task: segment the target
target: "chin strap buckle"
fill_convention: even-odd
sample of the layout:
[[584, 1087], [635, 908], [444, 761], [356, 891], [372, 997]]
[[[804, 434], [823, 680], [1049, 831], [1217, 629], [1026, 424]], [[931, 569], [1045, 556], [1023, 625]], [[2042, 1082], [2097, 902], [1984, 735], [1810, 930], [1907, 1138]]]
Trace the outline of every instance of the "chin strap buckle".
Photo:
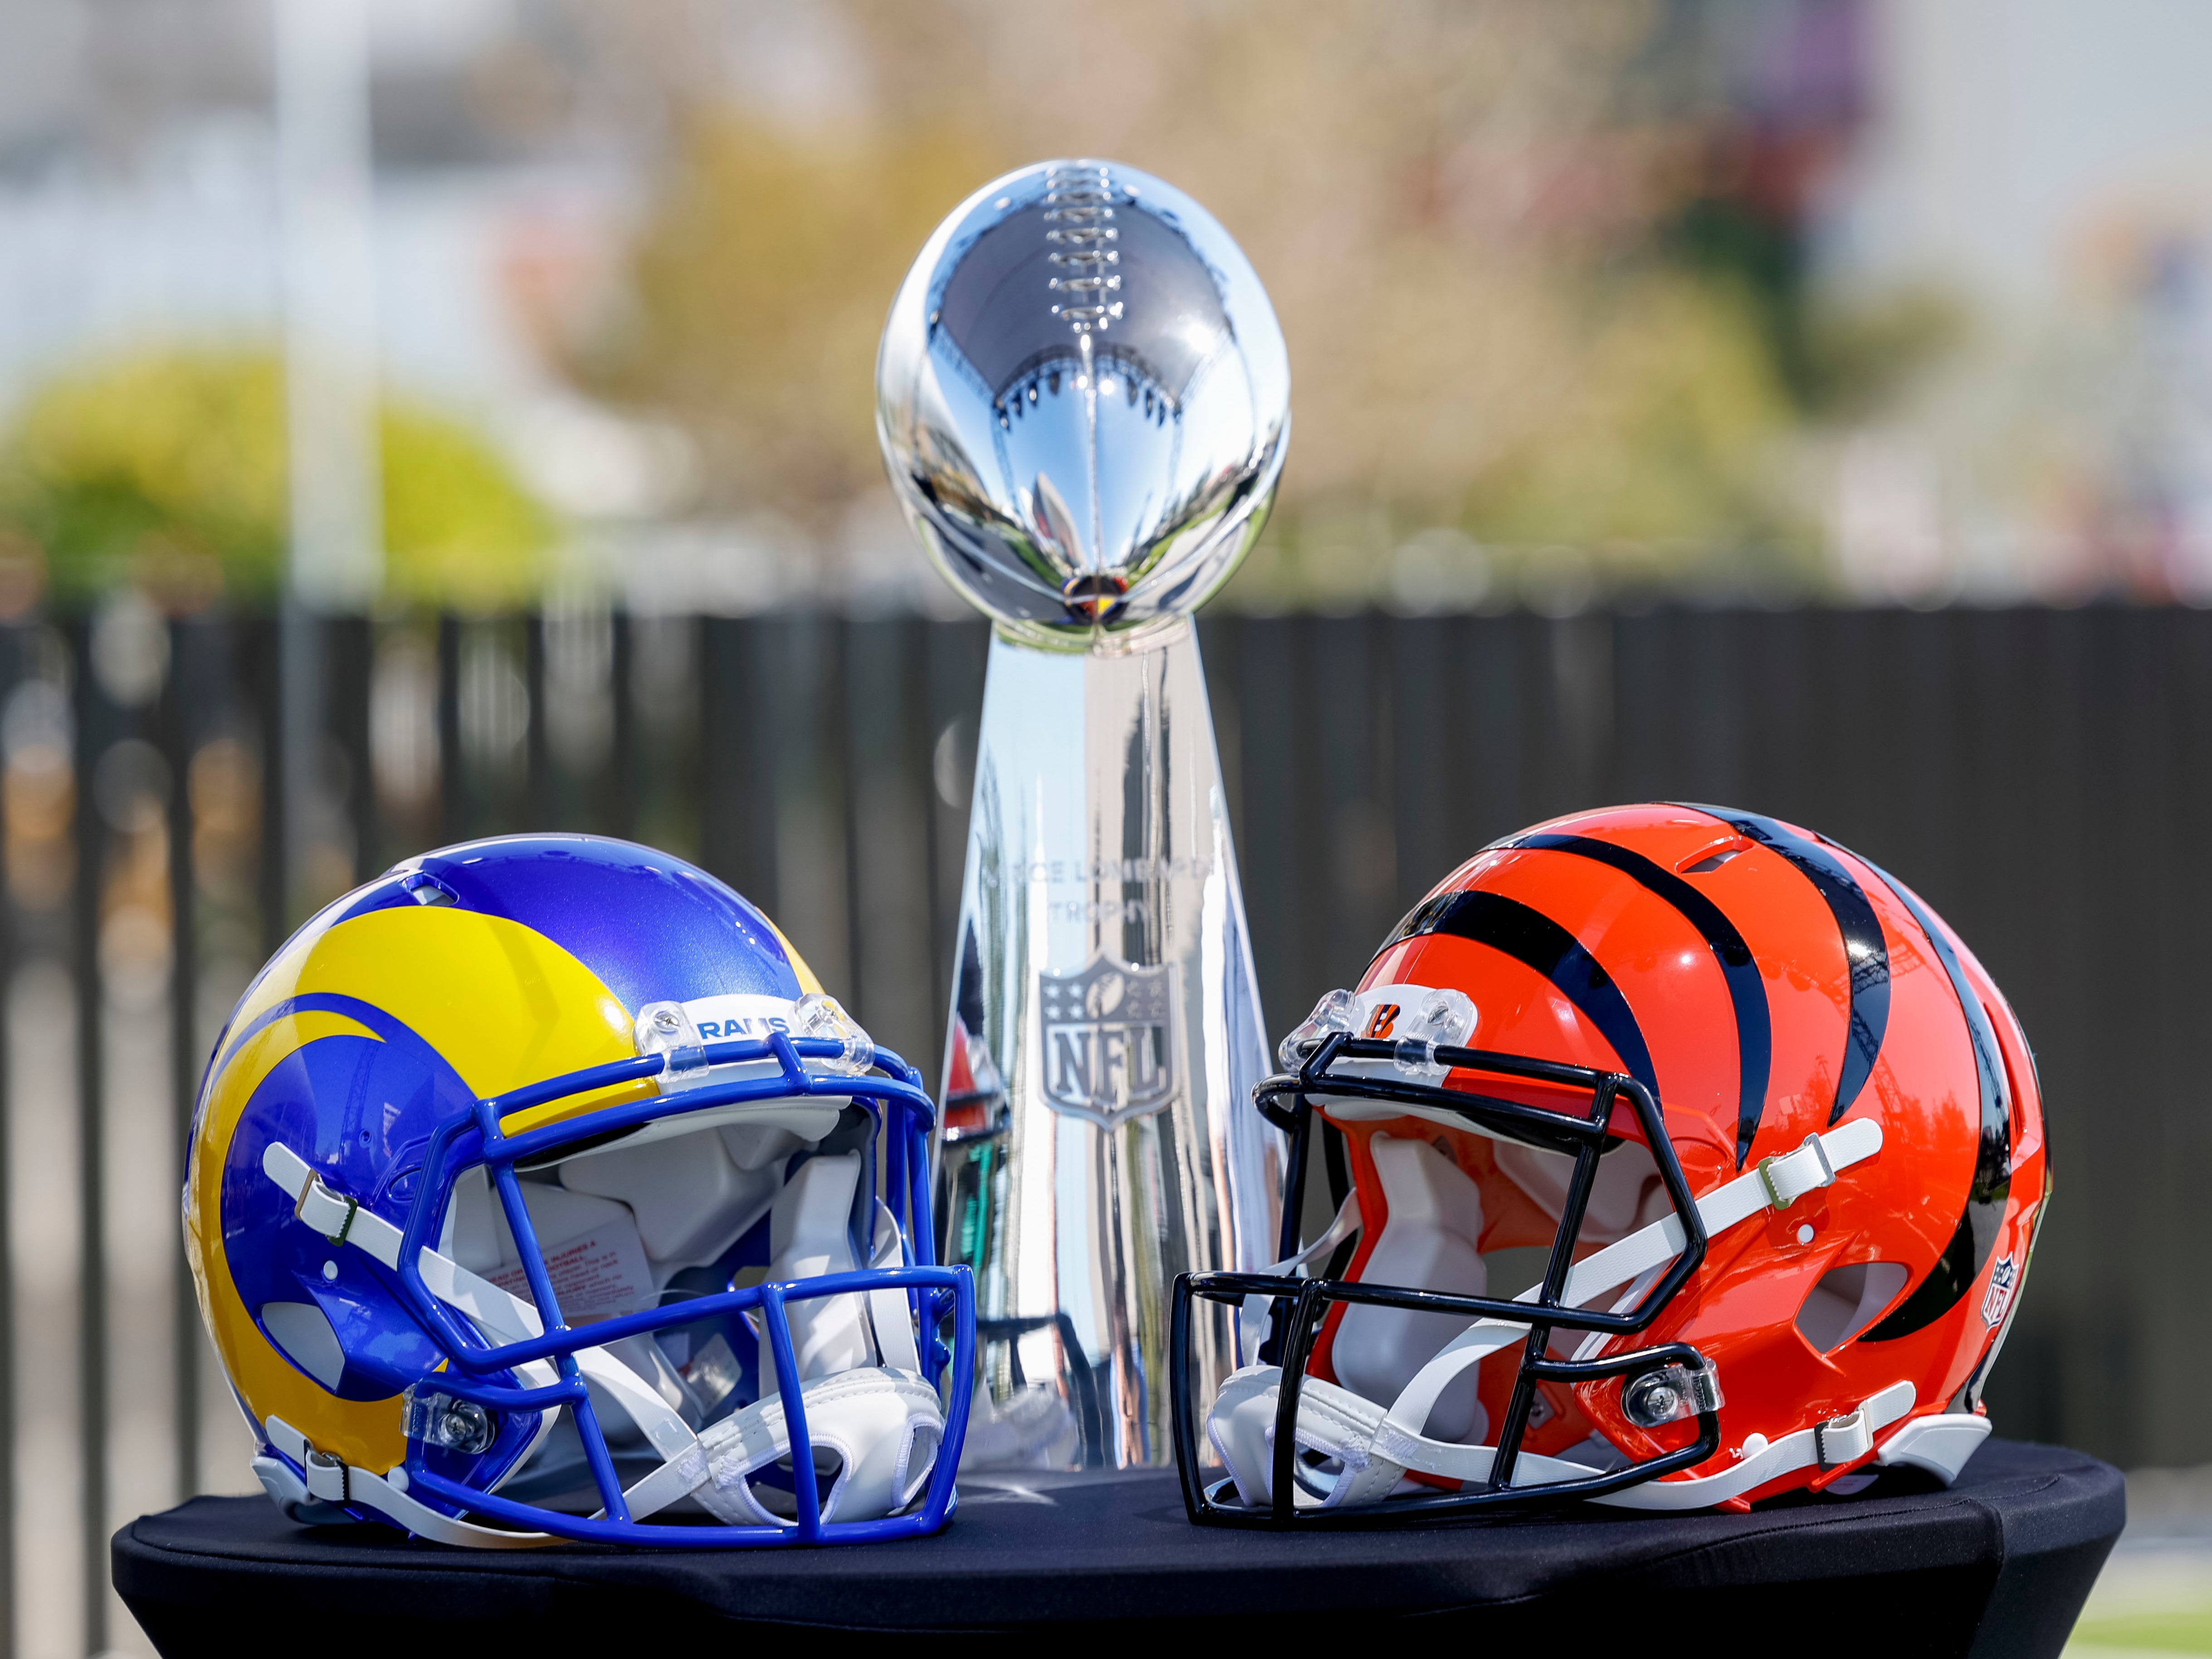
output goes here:
[[1771, 1208], [1778, 1212], [1785, 1210], [1804, 1194], [1834, 1184], [1837, 1175], [1820, 1134], [1809, 1134], [1797, 1150], [1786, 1155], [1762, 1158], [1757, 1166], [1759, 1178]]
[[312, 1498], [325, 1503], [342, 1504], [349, 1501], [349, 1468], [342, 1460], [309, 1446], [302, 1465], [307, 1492]]
[[343, 1199], [345, 1212], [337, 1231], [325, 1234], [328, 1240], [333, 1246], [342, 1246], [346, 1243], [360, 1209], [358, 1200], [349, 1196]]
[[1840, 1468], [1863, 1457], [1874, 1449], [1873, 1427], [1869, 1422], [1863, 1407], [1844, 1415], [1816, 1423], [1813, 1430], [1816, 1463], [1822, 1471]]
[[[279, 1183], [295, 1192], [295, 1214], [300, 1220], [313, 1228], [336, 1247], [347, 1243], [362, 1207], [357, 1200], [333, 1190], [279, 1143], [270, 1148], [270, 1156], [280, 1155], [299, 1166], [300, 1183], [294, 1188], [279, 1177]], [[270, 1159], [264, 1157], [264, 1169]]]

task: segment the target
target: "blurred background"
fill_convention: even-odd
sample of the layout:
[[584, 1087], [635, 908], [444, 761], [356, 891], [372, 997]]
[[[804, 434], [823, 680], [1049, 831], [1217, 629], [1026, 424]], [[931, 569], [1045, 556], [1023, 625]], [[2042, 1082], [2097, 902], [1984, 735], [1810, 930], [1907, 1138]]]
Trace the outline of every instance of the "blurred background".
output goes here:
[[884, 485], [872, 428], [872, 356], [889, 297], [929, 228], [993, 173], [1048, 155], [1107, 155], [1176, 181], [1240, 239], [1278, 306], [1292, 359], [1297, 439], [1267, 535], [1201, 623], [1271, 1024], [1352, 980], [1401, 909], [1482, 842], [1549, 813], [1645, 795], [1726, 800], [1813, 823], [1912, 881], [1978, 949], [2036, 1040], [2053, 1123], [2059, 1202], [1990, 1402], [2002, 1432], [2071, 1442], [2136, 1470], [2137, 1528], [2085, 1635], [2210, 1652], [2212, 1266], [2200, 1180], [2212, 1157], [2193, 1036], [2212, 989], [2212, 881], [2195, 844], [2212, 804], [2212, 13], [2188, 0], [11, 0], [0, 9], [0, 1655], [149, 1650], [104, 1580], [107, 1533], [191, 1492], [252, 1490], [245, 1434], [200, 1334], [176, 1239], [182, 1132], [204, 1050], [254, 967], [314, 905], [407, 853], [468, 834], [555, 824], [635, 836], [700, 858], [769, 908], [872, 1030], [925, 1066], [939, 1051], [986, 635], [923, 562]]

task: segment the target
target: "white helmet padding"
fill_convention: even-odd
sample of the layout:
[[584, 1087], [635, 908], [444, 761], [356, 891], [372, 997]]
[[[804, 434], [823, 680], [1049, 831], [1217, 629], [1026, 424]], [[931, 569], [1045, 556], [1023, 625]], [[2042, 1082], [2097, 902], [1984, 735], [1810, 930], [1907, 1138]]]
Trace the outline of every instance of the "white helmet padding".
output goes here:
[[[1473, 1296], [1487, 1294], [1486, 1268], [1477, 1250], [1484, 1220], [1480, 1192], [1455, 1163], [1425, 1142], [1377, 1133], [1369, 1145], [1387, 1206], [1383, 1225], [1358, 1275], [1364, 1282]], [[1443, 1346], [1473, 1323], [1471, 1317], [1355, 1304], [1346, 1307], [1331, 1351], [1333, 1367], [1342, 1387], [1385, 1406], [1396, 1399], [1416, 1372]], [[1476, 1394], [1477, 1373], [1470, 1368], [1449, 1384], [1432, 1408], [1426, 1428], [1437, 1439], [1479, 1442], [1487, 1431], [1487, 1418]]]
[[[935, 1391], [920, 1376], [907, 1295], [896, 1291], [785, 1303], [817, 1476], [832, 1480], [821, 1502], [823, 1521], [879, 1519], [896, 1512], [913, 1498], [930, 1473], [944, 1430], [943, 1408]], [[789, 1491], [757, 1484], [754, 1477], [791, 1457], [790, 1437], [764, 1323], [754, 1320], [761, 1336], [761, 1399], [708, 1427], [697, 1438], [705, 1462], [684, 1471], [691, 1497], [716, 1517], [732, 1524], [791, 1524], [796, 1509]], [[809, 1157], [779, 1190], [769, 1213], [771, 1256], [764, 1278], [772, 1283], [799, 1281], [856, 1269], [851, 1225], [865, 1156], [858, 1151]], [[896, 1223], [878, 1202], [873, 1266], [899, 1266], [902, 1251]], [[659, 1450], [676, 1462], [646, 1422], [638, 1422]], [[635, 1416], [634, 1390], [620, 1402]]]
[[[1613, 1146], [1600, 1158], [1577, 1237], [1579, 1243], [1610, 1244], [1671, 1212], [1662, 1181], [1649, 1149], [1638, 1142], [1624, 1140]], [[1500, 1138], [1493, 1141], [1497, 1167], [1555, 1222], [1562, 1217], [1575, 1166], [1574, 1156]]]
[[[851, 1217], [860, 1175], [860, 1153], [817, 1156], [805, 1161], [778, 1194], [769, 1214], [771, 1257], [766, 1276], [770, 1282], [785, 1282], [854, 1271], [858, 1267], [851, 1240]], [[801, 1382], [874, 1363], [863, 1298], [856, 1295], [789, 1303], [787, 1310]], [[763, 1397], [775, 1391], [775, 1374], [763, 1339], [760, 1374]]]
[[[1395, 1397], [1379, 1399], [1309, 1374], [1297, 1378], [1293, 1431], [1297, 1445], [1297, 1508], [1337, 1508], [1421, 1490], [1412, 1473], [1455, 1484], [1489, 1480], [1496, 1449], [1473, 1438], [1455, 1442], [1428, 1431], [1449, 1389], [1487, 1357], [1525, 1340], [1532, 1321], [1490, 1316], [1468, 1322], [1413, 1372]], [[1590, 1495], [1594, 1503], [1642, 1510], [1693, 1510], [1730, 1500], [1800, 1468], [1830, 1466], [1840, 1436], [1850, 1457], [1874, 1451], [1879, 1462], [1923, 1468], [1949, 1483], [1988, 1431], [1987, 1419], [1954, 1413], [1905, 1421], [1915, 1401], [1912, 1382], [1902, 1379], [1875, 1392], [1850, 1413], [1742, 1449], [1732, 1466], [1710, 1475], [1673, 1474]], [[1788, 1205], [1881, 1150], [1881, 1124], [1853, 1118], [1791, 1152], [1715, 1187], [1697, 1200], [1698, 1215], [1709, 1239]], [[1245, 1506], [1261, 1509], [1272, 1504], [1274, 1441], [1285, 1373], [1274, 1364], [1249, 1364], [1224, 1382], [1206, 1419], [1208, 1437]], [[1564, 1307], [1586, 1307], [1643, 1284], [1684, 1251], [1687, 1235], [1671, 1212], [1575, 1261], [1559, 1297]], [[1620, 1449], [1599, 1436], [1559, 1455], [1521, 1451], [1511, 1481], [1516, 1487], [1591, 1480], [1620, 1470]], [[1370, 1144], [1395, 1223], [1407, 1173], [1430, 1168], [1377, 1135]], [[1452, 1189], [1431, 1171], [1413, 1184], [1432, 1194]], [[1344, 1376], [1343, 1325], [1330, 1364]], [[1540, 1291], [1534, 1286], [1511, 1299], [1534, 1303]], [[1626, 1142], [1604, 1161], [1632, 1152]], [[1362, 1280], [1384, 1281], [1370, 1269]]]
[[777, 1192], [781, 1169], [772, 1164], [745, 1170], [732, 1158], [720, 1134], [704, 1130], [618, 1146], [567, 1159], [560, 1166], [561, 1185], [571, 1193], [586, 1193], [621, 1202], [632, 1209], [645, 1251], [656, 1263], [711, 1263], [750, 1229], [769, 1207]]
[[[927, 1477], [945, 1429], [941, 1401], [919, 1373], [905, 1293], [889, 1291], [786, 1303], [817, 1474], [837, 1470], [821, 1505], [823, 1521], [876, 1519], [895, 1513], [912, 1498]], [[775, 1369], [763, 1335], [760, 1401], [709, 1426], [701, 1437], [712, 1479], [693, 1494], [702, 1505], [732, 1524], [787, 1524], [794, 1514], [789, 1493], [754, 1486], [751, 1477], [790, 1456], [790, 1443]], [[808, 1158], [780, 1192], [770, 1212], [770, 1282], [797, 1280], [855, 1270], [849, 1223], [862, 1168], [858, 1152]], [[896, 1224], [878, 1205], [873, 1266], [896, 1266], [901, 1248]]]
[[[876, 1200], [869, 1262], [857, 1261], [853, 1245], [866, 1152], [816, 1152], [782, 1181], [782, 1161], [763, 1158], [760, 1172], [746, 1171], [726, 1144], [733, 1131], [724, 1127], [562, 1164], [558, 1186], [534, 1178], [521, 1184], [534, 1224], [556, 1239], [586, 1225], [643, 1237], [653, 1281], [665, 1279], [674, 1263], [727, 1248], [732, 1226], [769, 1218], [769, 1282], [787, 1283], [872, 1267], [904, 1266], [902, 1239], [890, 1211]], [[821, 1503], [823, 1520], [874, 1520], [897, 1513], [927, 1480], [945, 1426], [941, 1401], [922, 1377], [907, 1292], [896, 1290], [785, 1302], [817, 1476], [830, 1482]], [[635, 1488], [634, 1514], [690, 1498], [729, 1524], [793, 1524], [793, 1494], [756, 1478], [791, 1456], [788, 1432], [764, 1321], [747, 1316], [760, 1340], [759, 1400], [700, 1431], [701, 1404], [648, 1334], [578, 1352], [610, 1447], [659, 1456], [663, 1465]], [[463, 1267], [497, 1276], [528, 1297], [514, 1265], [519, 1258], [500, 1206], [479, 1168], [463, 1176], [444, 1228]], [[561, 1413], [547, 1412], [545, 1430], [499, 1483], [582, 1467], [582, 1444]], [[684, 1236], [671, 1236], [659, 1200], [665, 1191]], [[782, 1127], [772, 1127], [777, 1152], [801, 1146]], [[757, 1196], [763, 1177], [774, 1186], [772, 1200]]]

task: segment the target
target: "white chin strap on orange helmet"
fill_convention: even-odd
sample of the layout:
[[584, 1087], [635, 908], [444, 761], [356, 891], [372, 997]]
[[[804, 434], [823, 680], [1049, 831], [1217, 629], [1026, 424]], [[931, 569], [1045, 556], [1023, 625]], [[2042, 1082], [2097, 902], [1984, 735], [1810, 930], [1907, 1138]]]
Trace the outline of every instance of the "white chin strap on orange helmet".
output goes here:
[[[1528, 1325], [1499, 1318], [1464, 1319], [1381, 1305], [1352, 1304], [1338, 1334], [1338, 1384], [1307, 1375], [1300, 1382], [1295, 1430], [1297, 1509], [1336, 1510], [1424, 1490], [1413, 1473], [1454, 1482], [1488, 1481], [1497, 1457], [1470, 1382], [1481, 1359], [1525, 1339]], [[1987, 1419], [1963, 1413], [1921, 1418], [1884, 1443], [1881, 1433], [1911, 1410], [1915, 1389], [1903, 1380], [1874, 1395], [1850, 1413], [1779, 1439], [1748, 1446], [1735, 1467], [1711, 1477], [1652, 1480], [1591, 1495], [1591, 1501], [1638, 1510], [1688, 1510], [1724, 1502], [1796, 1468], [1842, 1465], [1881, 1445], [1880, 1463], [1914, 1465], [1951, 1480], [1990, 1430]], [[1369, 1258], [1368, 1279], [1483, 1295], [1472, 1238], [1480, 1232], [1479, 1198], [1449, 1192], [1455, 1170], [1425, 1143], [1377, 1139], [1376, 1167], [1392, 1202], [1389, 1219]], [[1880, 1125], [1856, 1119], [1712, 1191], [1697, 1206], [1709, 1237], [1792, 1201], [1881, 1149]], [[1206, 1416], [1206, 1435], [1243, 1503], [1258, 1510], [1271, 1507], [1282, 1369], [1266, 1364], [1244, 1367], [1227, 1379]], [[1632, 1306], [1685, 1245], [1684, 1228], [1671, 1214], [1593, 1254], [1571, 1269], [1561, 1303], [1580, 1308], [1626, 1288], [1615, 1306]], [[1589, 1481], [1610, 1473], [1612, 1462], [1594, 1452], [1595, 1463], [1522, 1452], [1510, 1476], [1514, 1487]], [[1333, 1249], [1359, 1226], [1355, 1198], [1306, 1252], [1266, 1271], [1290, 1274]], [[1677, 1380], [1682, 1416], [1720, 1404], [1717, 1378], [1685, 1367]], [[1271, 1299], [1255, 1293], [1244, 1300], [1248, 1352], [1265, 1342]], [[1425, 1362], [1407, 1364], [1396, 1351], [1417, 1346], [1440, 1322], [1457, 1328]], [[1476, 1212], [1437, 1200], [1438, 1189], [1476, 1201]], [[1534, 1287], [1514, 1299], [1534, 1303]]]

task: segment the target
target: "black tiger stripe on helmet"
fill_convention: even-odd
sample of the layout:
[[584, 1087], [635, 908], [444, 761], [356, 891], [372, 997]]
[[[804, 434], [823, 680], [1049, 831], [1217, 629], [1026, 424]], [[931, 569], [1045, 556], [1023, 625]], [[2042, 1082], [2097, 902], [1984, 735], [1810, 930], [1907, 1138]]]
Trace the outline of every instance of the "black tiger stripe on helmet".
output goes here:
[[1857, 1099], [1879, 1055], [1887, 1025], [1891, 975], [1887, 943], [1873, 905], [1856, 879], [1831, 849], [1770, 817], [1734, 809], [1685, 802], [1674, 804], [1711, 816], [1753, 842], [1779, 854], [1810, 881], [1829, 908], [1840, 933], [1849, 973], [1849, 1001], [1845, 1050], [1827, 1121], [1832, 1127]]
[[[1660, 1098], [1646, 1042], [1625, 995], [1567, 929], [1529, 907], [1490, 894], [1454, 892], [1435, 896], [1408, 915], [1383, 947], [1423, 933], [1449, 933], [1498, 947], [1548, 978], [1607, 1038], [1630, 1073]], [[1765, 994], [1753, 953], [1738, 929], [1717, 903], [1681, 877], [1631, 849], [1594, 837], [1537, 831], [1500, 841], [1486, 850], [1556, 851], [1599, 862], [1626, 876], [1674, 908], [1702, 937], [1724, 976], [1737, 1024], [1739, 1057], [1737, 1163], [1741, 1167], [1760, 1121], [1771, 1065], [1771, 1026]]]
[[[1846, 1044], [1827, 1121], [1838, 1123], [1863, 1090], [1880, 1053], [1888, 1024], [1891, 974], [1887, 944], [1870, 899], [1833, 849], [1763, 815], [1696, 803], [1674, 803], [1707, 815], [1780, 855], [1810, 882], [1835, 919], [1849, 973]], [[1724, 975], [1738, 1029], [1737, 1165], [1743, 1166], [1762, 1121], [1772, 1060], [1771, 1019], [1763, 982], [1749, 945], [1719, 903], [1682, 877], [1636, 852], [1596, 837], [1537, 831], [1502, 840], [1490, 850], [1553, 850], [1598, 861], [1629, 877], [1675, 909], [1699, 933]], [[1548, 977], [1606, 1036], [1633, 1076], [1658, 1094], [1647, 1044], [1626, 997], [1567, 929], [1529, 908], [1493, 895], [1456, 892], [1435, 896], [1408, 915], [1384, 946], [1422, 933], [1447, 933], [1493, 945]]]
[[1761, 1120], [1771, 1065], [1771, 1024], [1765, 988], [1752, 951], [1738, 929], [1714, 900], [1678, 874], [1632, 850], [1597, 838], [1548, 832], [1533, 832], [1495, 843], [1499, 849], [1556, 850], [1602, 863], [1628, 876], [1674, 908], [1699, 933], [1724, 976], [1736, 1021], [1739, 1052], [1737, 1164], [1742, 1167]]
[[[1862, 855], [1849, 854], [1878, 878], [1917, 923], [1948, 980], [1966, 1024], [1977, 1071], [1979, 1129], [1975, 1170], [1950, 1243], [1917, 1287], [1858, 1340], [1885, 1341], [1909, 1335], [1940, 1318], [1970, 1291], [1995, 1245], [2009, 1194], [2010, 1103], [1995, 1030], [1941, 927], [1911, 890]], [[1684, 803], [1728, 824], [1753, 841], [1778, 851], [1810, 879], [1836, 919], [1850, 971], [1846, 1060], [1829, 1115], [1832, 1126], [1850, 1109], [1868, 1079], [1887, 1031], [1891, 975], [1887, 946], [1871, 902], [1836, 854], [1847, 851], [1836, 843], [1815, 842], [1770, 818], [1737, 810]]]
[[1383, 948], [1420, 935], [1447, 934], [1486, 945], [1518, 960], [1548, 980], [1606, 1037], [1628, 1073], [1658, 1099], [1656, 1074], [1643, 1033], [1620, 987], [1568, 929], [1540, 911], [1503, 895], [1480, 890], [1437, 894], [1413, 909], [1385, 942]]
[[2006, 1211], [2011, 1179], [2011, 1104], [2003, 1062], [1993, 1023], [1969, 981], [1944, 930], [1911, 890], [1880, 867], [1861, 858], [1912, 915], [1929, 940], [1950, 982], [1966, 1022], [1977, 1073], [1979, 1118], [1975, 1172], [1950, 1243], [1924, 1279], [1889, 1315], [1860, 1336], [1860, 1341], [1885, 1341], [1908, 1335], [1935, 1322], [1969, 1292], [1994, 1248]]

